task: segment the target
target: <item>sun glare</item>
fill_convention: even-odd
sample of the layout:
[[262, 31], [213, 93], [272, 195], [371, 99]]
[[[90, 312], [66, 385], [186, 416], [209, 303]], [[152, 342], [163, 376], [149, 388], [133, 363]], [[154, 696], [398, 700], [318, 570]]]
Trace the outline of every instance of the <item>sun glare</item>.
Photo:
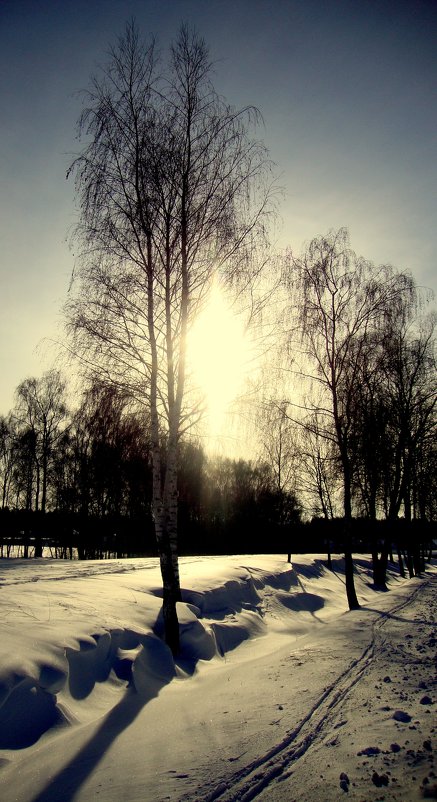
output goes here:
[[245, 331], [242, 320], [231, 310], [220, 288], [214, 283], [209, 300], [194, 324], [189, 336], [188, 347], [189, 361], [195, 385], [204, 397], [206, 406], [205, 424], [207, 437], [210, 445], [225, 436], [228, 416], [232, 404], [241, 392], [250, 367], [251, 351], [250, 340]]

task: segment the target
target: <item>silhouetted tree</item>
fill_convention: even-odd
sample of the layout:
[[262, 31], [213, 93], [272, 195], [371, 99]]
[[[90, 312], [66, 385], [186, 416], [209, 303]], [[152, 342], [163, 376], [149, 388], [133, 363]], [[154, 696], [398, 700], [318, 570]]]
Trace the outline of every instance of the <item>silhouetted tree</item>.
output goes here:
[[0, 416], [0, 467], [1, 489], [2, 507], [3, 509], [11, 504], [11, 493], [13, 485], [14, 470], [17, 450], [17, 435], [15, 422], [13, 417], [10, 413], [9, 416]]
[[426, 328], [415, 332], [408, 332], [408, 326], [393, 326], [391, 332], [386, 333], [384, 353], [385, 394], [389, 408], [389, 418], [388, 425], [391, 449], [392, 465], [386, 479], [386, 506], [389, 519], [395, 519], [403, 503], [405, 518], [411, 521], [414, 478], [421, 443], [435, 439], [436, 413], [435, 379], [436, 371], [434, 351], [434, 321], [428, 319]]
[[[65, 383], [59, 371], [49, 370], [40, 379], [34, 378], [25, 379], [16, 390], [17, 403], [15, 414], [18, 422], [22, 429], [22, 445], [26, 448], [28, 462], [27, 473], [27, 507], [31, 510], [32, 504], [29, 495], [33, 471], [35, 475], [34, 494], [35, 510], [40, 509], [43, 514], [46, 510], [50, 471], [57, 442], [60, 437], [67, 413], [65, 401]], [[35, 557], [42, 557], [42, 543], [38, 533], [35, 542]]]
[[206, 44], [183, 26], [171, 50], [167, 71], [158, 66], [154, 45], [144, 46], [133, 23], [111, 52], [108, 66], [93, 82], [78, 129], [87, 140], [83, 151], [73, 164], [81, 214], [76, 236], [82, 246], [78, 276], [80, 284], [77, 300], [69, 305], [69, 315], [76, 337], [74, 350], [117, 383], [148, 403], [153, 461], [153, 514], [164, 588], [163, 605], [166, 640], [175, 653], [180, 640], [175, 604], [180, 598], [177, 552], [177, 486], [179, 438], [188, 424], [190, 410], [185, 404], [187, 330], [208, 290], [214, 271], [222, 267], [229, 278], [251, 274], [247, 245], [259, 231], [268, 193], [262, 189], [267, 162], [264, 147], [248, 136], [258, 114], [252, 109], [234, 110], [221, 99], [210, 82], [211, 69]]
[[408, 276], [396, 273], [386, 266], [377, 268], [350, 251], [347, 231], [343, 229], [312, 241], [302, 257], [292, 259], [292, 273], [294, 284], [299, 290], [299, 320], [308, 359], [315, 369], [314, 380], [323, 399], [312, 407], [319, 420], [319, 433], [335, 445], [342, 477], [345, 530], [345, 557], [346, 587], [349, 609], [359, 607], [355, 590], [351, 549], [351, 533], [354, 454], [351, 445], [354, 417], [355, 395], [364, 344], [371, 332], [379, 327], [387, 314], [393, 314], [396, 307], [402, 304], [405, 296], [413, 292], [413, 284]]
[[[261, 443], [262, 453], [268, 464], [272, 473], [274, 489], [273, 495], [269, 490], [272, 503], [274, 494], [275, 518], [284, 531], [284, 542], [286, 538], [286, 529], [290, 524], [295, 522], [294, 515], [290, 515], [292, 509], [297, 509], [297, 502], [295, 492], [297, 482], [296, 469], [297, 462], [296, 447], [296, 433], [287, 413], [288, 403], [284, 400], [277, 402], [272, 398], [263, 405], [262, 413], [258, 418], [258, 426]], [[288, 551], [288, 561], [291, 562], [291, 552]]]

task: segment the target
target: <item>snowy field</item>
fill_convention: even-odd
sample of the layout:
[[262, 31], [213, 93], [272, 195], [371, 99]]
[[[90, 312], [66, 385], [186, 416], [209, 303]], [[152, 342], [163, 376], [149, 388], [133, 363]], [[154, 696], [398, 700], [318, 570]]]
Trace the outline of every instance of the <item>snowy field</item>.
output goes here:
[[155, 559], [89, 562], [0, 560], [0, 799], [4, 802], [57, 802], [101, 800], [105, 802], [230, 802], [256, 799], [260, 802], [332, 802], [343, 798], [363, 802], [437, 798], [437, 766], [433, 760], [437, 741], [435, 657], [437, 568], [432, 567], [420, 578], [401, 580], [393, 566], [388, 593], [376, 593], [371, 586], [370, 560], [366, 555], [356, 559], [356, 584], [361, 610], [347, 612], [342, 561], [336, 558], [332, 573], [326, 569], [323, 556], [298, 556], [291, 566], [275, 555], [181, 559], [183, 602], [179, 606], [182, 652], [176, 664], [161, 638], [159, 571]]

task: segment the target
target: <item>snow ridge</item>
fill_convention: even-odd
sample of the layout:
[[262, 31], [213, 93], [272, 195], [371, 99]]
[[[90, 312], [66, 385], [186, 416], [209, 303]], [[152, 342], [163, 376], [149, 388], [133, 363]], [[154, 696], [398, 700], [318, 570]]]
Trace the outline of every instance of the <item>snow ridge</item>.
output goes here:
[[[63, 576], [60, 567], [49, 564], [50, 576], [43, 580], [44, 565], [40, 560], [36, 576], [22, 576], [8, 583], [8, 597], [15, 588], [30, 588], [33, 607], [23, 605], [23, 614], [31, 620], [32, 640], [26, 640], [24, 655], [18, 646], [9, 648], [7, 658], [0, 661], [0, 749], [21, 749], [31, 746], [48, 730], [77, 723], [79, 719], [72, 710], [75, 704], [90, 697], [97, 685], [109, 681], [141, 693], [144, 704], [176, 677], [191, 676], [198, 661], [225, 655], [250, 637], [261, 635], [264, 630], [261, 592], [271, 581], [286, 589], [290, 584], [291, 568], [278, 575], [260, 570], [255, 579], [244, 565], [234, 569], [234, 578], [227, 577], [199, 591], [188, 588], [182, 590], [183, 602], [178, 605], [181, 647], [180, 657], [175, 661], [164, 641], [160, 599], [163, 591], [152, 582], [143, 597], [149, 626], [139, 628], [99, 625], [98, 630], [80, 620], [77, 629], [70, 621], [71, 636], [65, 637], [36, 611], [37, 604], [54, 580], [65, 585], [73, 579], [88, 583], [122, 577], [126, 570], [123, 565], [80, 565], [72, 572], [69, 565]], [[153, 566], [149, 562], [143, 569], [133, 566], [135, 572], [156, 570], [156, 560]], [[4, 645], [15, 638], [6, 623]], [[13, 604], [1, 596], [8, 618]], [[50, 616], [56, 616], [53, 603], [50, 608]], [[193, 561], [199, 568], [200, 561], [187, 560], [186, 565]]]
[[[363, 608], [350, 614], [346, 609], [341, 558], [329, 572], [322, 557], [299, 557], [292, 567], [276, 557], [191, 558], [181, 564], [183, 601], [179, 605], [182, 650], [176, 662], [162, 638], [161, 597], [159, 566], [139, 561], [129, 570], [118, 564], [66, 567], [49, 563], [36, 566], [34, 582], [31, 564], [0, 566], [0, 574], [9, 580], [0, 592], [3, 649], [0, 658], [0, 786], [1, 802], [90, 802], [101, 789], [105, 802], [154, 802], [165, 799], [174, 802], [283, 802], [331, 802], [345, 792], [350, 800], [372, 802], [381, 786], [391, 782], [390, 771], [402, 760], [408, 767], [433, 765], [431, 716], [433, 702], [430, 651], [435, 651], [434, 606], [437, 572], [431, 568], [422, 579], [401, 580], [392, 566], [390, 572], [391, 594], [377, 594], [372, 588], [370, 559], [360, 558], [355, 580]], [[398, 797], [390, 786], [386, 800], [417, 799], [410, 791]], [[421, 779], [427, 794], [433, 790], [432, 770]], [[319, 793], [316, 781], [319, 769], [324, 769], [324, 785]], [[371, 728], [365, 737], [364, 721]]]

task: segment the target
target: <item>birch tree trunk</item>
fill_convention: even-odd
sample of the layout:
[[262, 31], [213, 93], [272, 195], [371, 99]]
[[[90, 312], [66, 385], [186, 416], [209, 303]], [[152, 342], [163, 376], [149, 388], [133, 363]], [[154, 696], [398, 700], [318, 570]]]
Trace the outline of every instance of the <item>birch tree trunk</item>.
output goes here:
[[69, 170], [75, 174], [81, 216], [74, 235], [81, 247], [75, 276], [77, 293], [72, 295], [66, 310], [76, 353], [81, 357], [85, 372], [101, 372], [107, 381], [116, 383], [149, 409], [152, 444], [153, 497], [152, 506], [163, 584], [163, 610], [166, 641], [175, 654], [179, 647], [176, 603], [180, 600], [177, 541], [178, 521], [178, 445], [190, 418], [186, 389], [186, 353], [188, 328], [199, 310], [217, 271], [230, 284], [243, 274], [248, 285], [253, 274], [248, 252], [265, 232], [265, 220], [270, 211], [270, 187], [264, 182], [270, 169], [264, 146], [249, 135], [259, 116], [253, 108], [234, 110], [216, 93], [211, 82], [211, 66], [206, 45], [198, 35], [183, 26], [171, 47], [167, 66], [158, 65], [153, 42], [143, 43], [133, 22], [110, 53], [108, 66], [93, 80], [79, 124], [79, 136], [86, 136], [85, 146]]

